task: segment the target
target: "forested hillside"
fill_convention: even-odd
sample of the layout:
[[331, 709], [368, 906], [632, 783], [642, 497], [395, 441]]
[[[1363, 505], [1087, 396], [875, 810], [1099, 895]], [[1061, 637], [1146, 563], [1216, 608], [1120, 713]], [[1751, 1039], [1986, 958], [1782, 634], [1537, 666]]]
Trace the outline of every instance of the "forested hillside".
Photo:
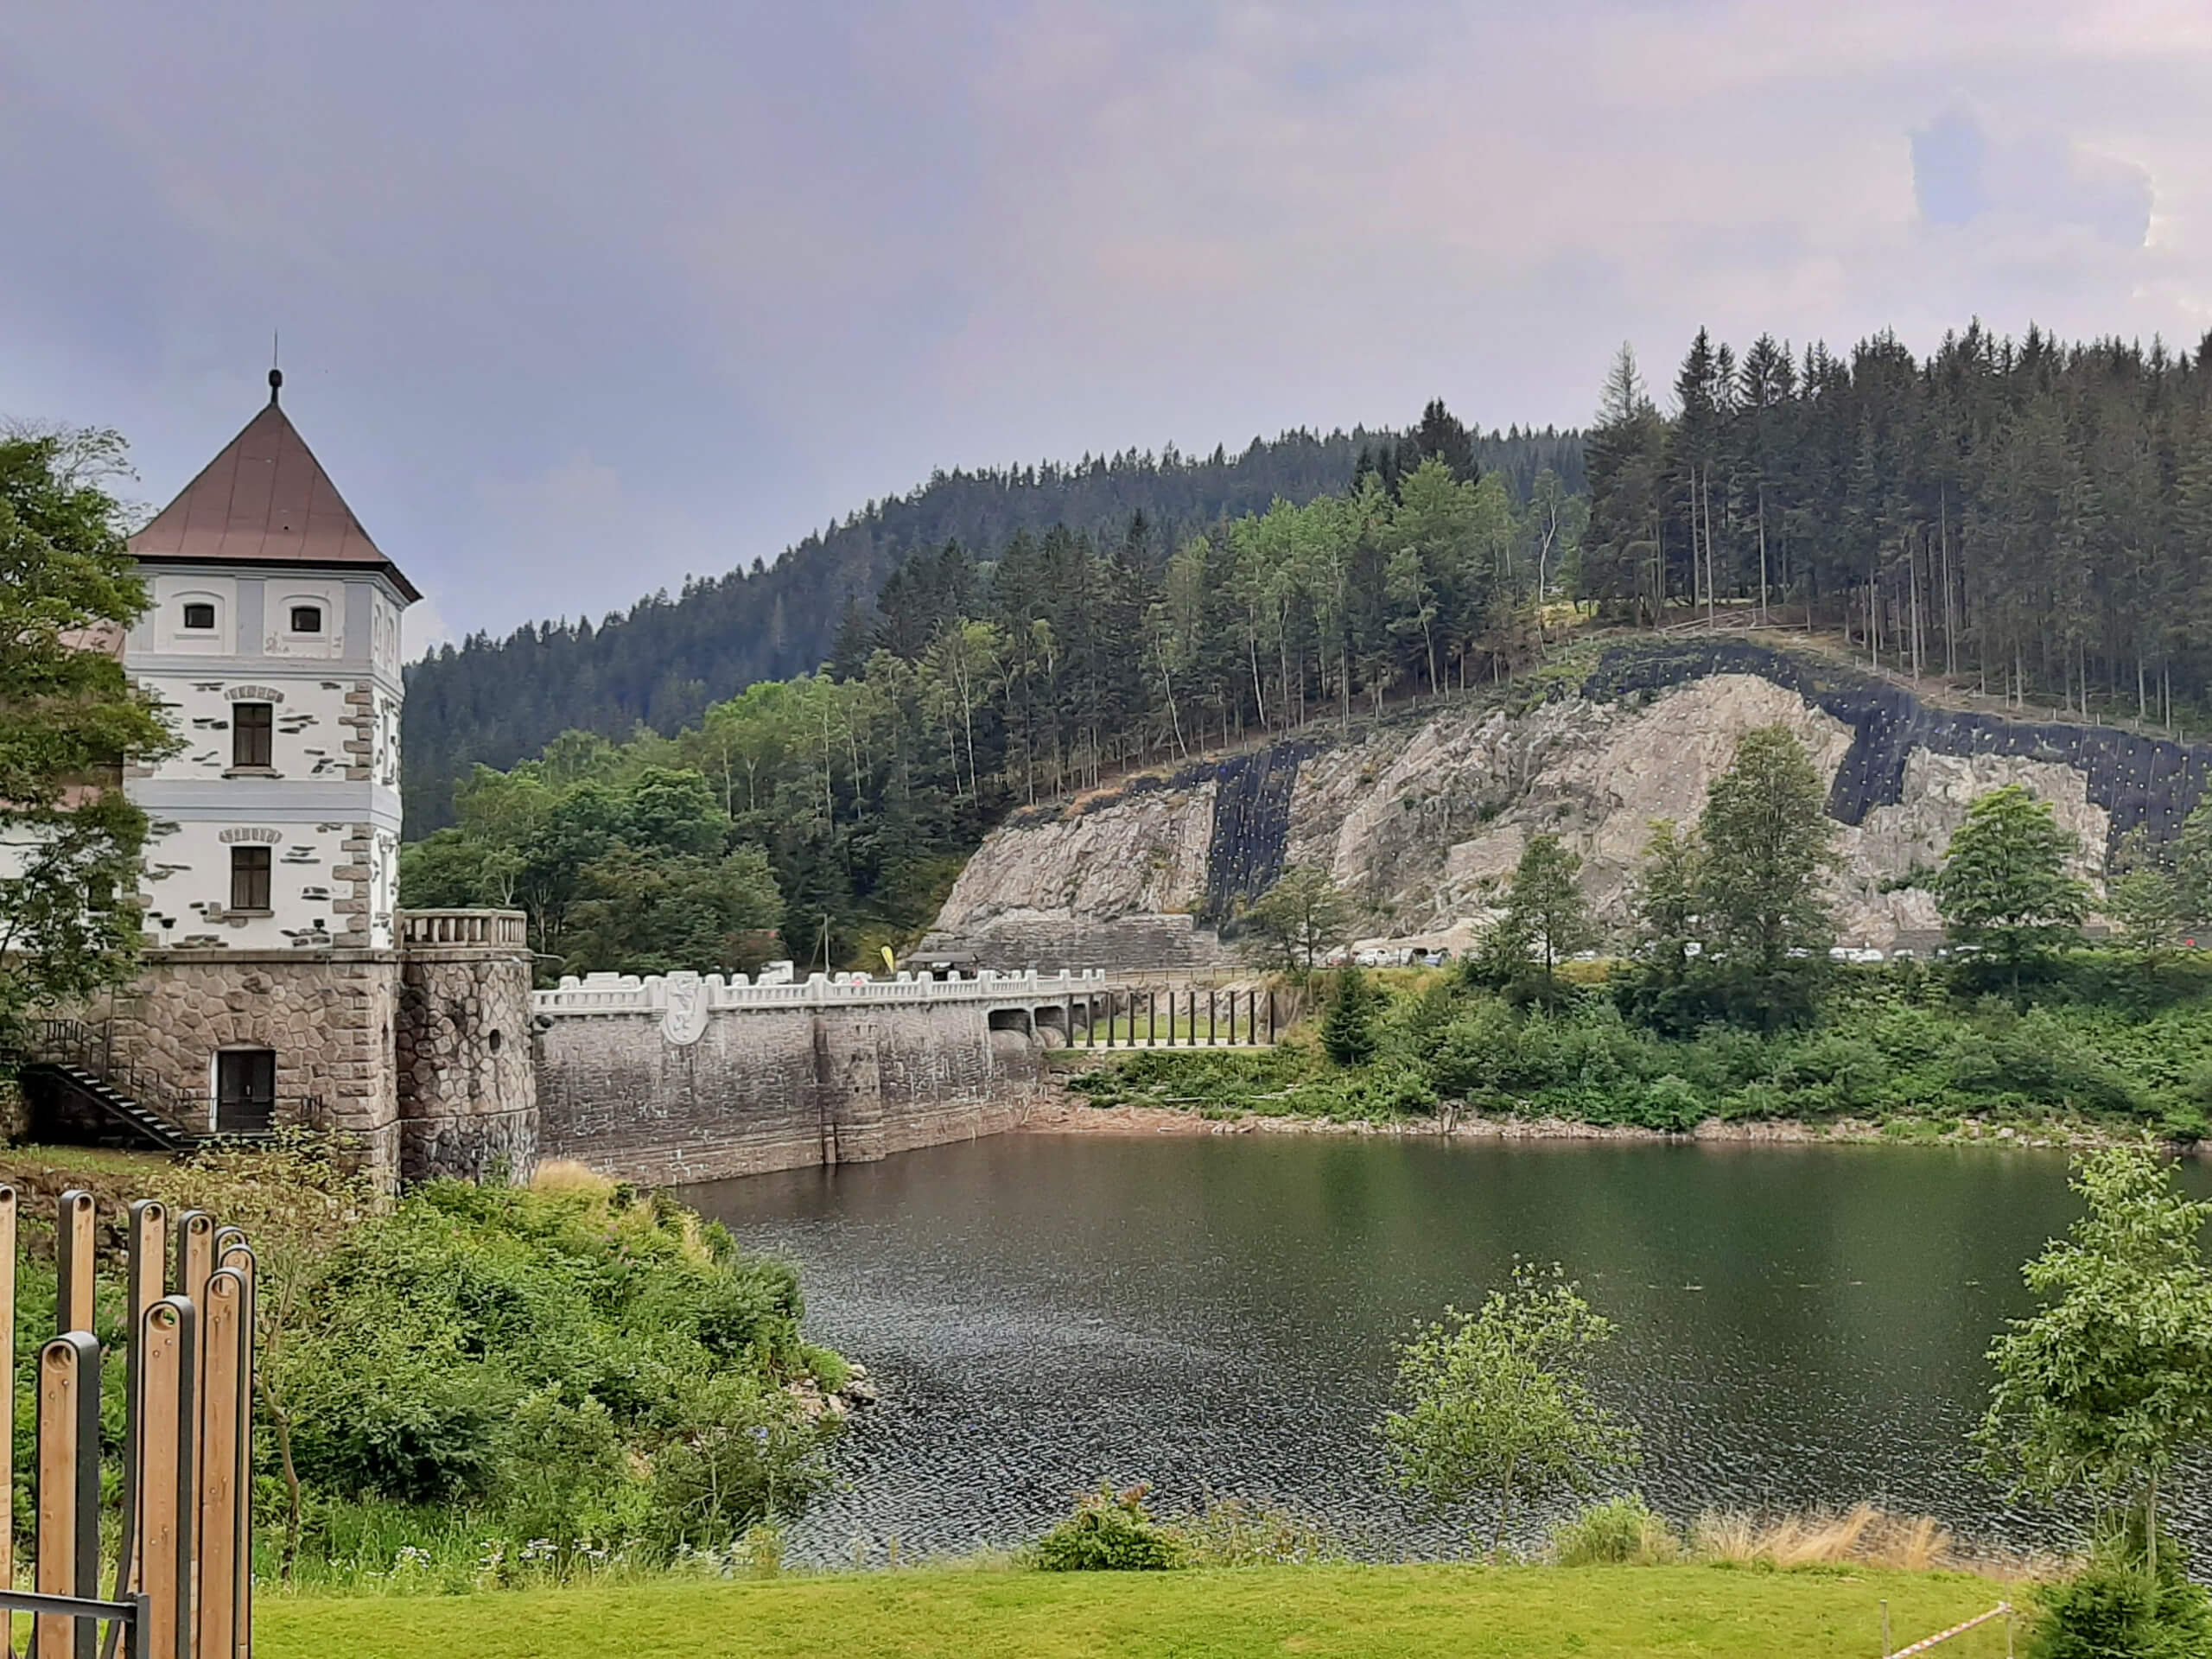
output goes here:
[[1141, 514], [1097, 537], [1061, 524], [976, 545], [953, 540], [906, 562], [873, 606], [846, 616], [824, 671], [752, 685], [670, 736], [647, 732], [620, 746], [575, 732], [506, 773], [476, 767], [458, 790], [460, 822], [408, 849], [402, 896], [409, 905], [516, 904], [528, 911], [545, 969], [746, 967], [768, 950], [771, 926], [794, 956], [842, 963], [919, 932], [968, 852], [1010, 805], [1060, 798], [1129, 764], [1192, 755], [1208, 744], [1377, 707], [1394, 687], [1430, 691], [1496, 675], [1534, 653], [1542, 599], [1572, 587], [1582, 501], [1547, 467], [1518, 497], [1506, 468], [1484, 468], [1484, 448], [1439, 404], [1401, 441], [1351, 455], [1347, 478], [1300, 505], [1284, 499], [1178, 538]]
[[1800, 354], [1764, 335], [1739, 358], [1700, 331], [1675, 377], [1671, 415], [1654, 406], [1625, 352], [1611, 375], [1588, 445], [1592, 519], [1582, 592], [1624, 615], [1654, 620], [1667, 604], [1780, 603], [1849, 637], [1885, 666], [1966, 676], [1986, 689], [2163, 721], [2176, 705], [2202, 704], [2212, 677], [2212, 337], [2194, 356], [2114, 340], [2068, 345], [2033, 329], [2014, 342], [1974, 326], [1923, 361], [1886, 334], [1839, 356], [1817, 345]]
[[[1278, 499], [1300, 504], [1345, 486], [1363, 457], [1388, 474], [1423, 442], [1419, 428], [1404, 435], [1358, 429], [1321, 435], [1301, 430], [1253, 443], [1239, 454], [1126, 452], [1075, 462], [942, 473], [908, 494], [875, 502], [786, 550], [781, 557], [640, 599], [626, 615], [525, 626], [501, 641], [479, 635], [410, 669], [404, 735], [406, 822], [416, 835], [453, 822], [453, 786], [475, 763], [506, 767], [569, 728], [625, 737], [640, 725], [671, 734], [750, 683], [807, 673], [830, 658], [850, 610], [866, 611], [887, 577], [913, 553], [957, 543], [968, 558], [988, 557], [1020, 531], [1061, 531], [1120, 541], [1139, 519], [1138, 535], [1164, 550], [1212, 522], [1263, 509]], [[1493, 474], [1519, 499], [1548, 468], [1569, 493], [1581, 489], [1580, 438], [1571, 432], [1469, 434], [1452, 422], [1466, 464]]]

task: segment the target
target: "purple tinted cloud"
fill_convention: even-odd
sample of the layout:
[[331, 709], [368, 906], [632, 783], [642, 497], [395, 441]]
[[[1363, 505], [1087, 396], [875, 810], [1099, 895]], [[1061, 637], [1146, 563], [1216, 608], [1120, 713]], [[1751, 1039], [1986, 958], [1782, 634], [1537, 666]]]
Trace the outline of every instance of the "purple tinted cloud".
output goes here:
[[257, 404], [270, 330], [283, 331], [288, 404], [370, 527], [457, 631], [623, 605], [640, 592], [772, 554], [826, 518], [950, 466], [1175, 442], [1197, 449], [1294, 424], [1401, 421], [1437, 393], [1484, 423], [1583, 419], [1610, 351], [1628, 336], [1662, 370], [1694, 327], [1844, 340], [1889, 325], [1922, 346], [1963, 319], [2196, 339], [2212, 308], [2203, 287], [2210, 42], [2190, 13], [2144, 0], [2083, 19], [2055, 0], [2022, 0], [1993, 51], [1984, 6], [1877, 1], [1827, 16], [1708, 0], [1567, 0], [1560, 6], [941, 0], [818, 5], [317, 0], [84, 0], [0, 12], [0, 141], [38, 162], [0, 178], [0, 412], [116, 424], [134, 440], [149, 497], [176, 488]]

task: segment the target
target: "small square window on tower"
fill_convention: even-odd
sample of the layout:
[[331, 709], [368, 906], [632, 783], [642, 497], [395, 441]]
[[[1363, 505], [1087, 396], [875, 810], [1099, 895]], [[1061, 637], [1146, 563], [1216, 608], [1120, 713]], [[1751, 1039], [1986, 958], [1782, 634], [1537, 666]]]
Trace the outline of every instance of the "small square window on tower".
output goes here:
[[289, 612], [289, 629], [292, 633], [312, 635], [322, 633], [323, 629], [323, 613], [321, 607], [314, 605], [293, 605]]
[[194, 631], [213, 631], [216, 626], [216, 610], [213, 603], [207, 601], [188, 601], [182, 606], [182, 625], [185, 629]]
[[266, 846], [238, 846], [231, 848], [231, 891], [230, 909], [236, 912], [267, 912], [270, 909], [271, 849]]
[[268, 702], [244, 702], [232, 704], [233, 767], [264, 769], [273, 766], [273, 705]]

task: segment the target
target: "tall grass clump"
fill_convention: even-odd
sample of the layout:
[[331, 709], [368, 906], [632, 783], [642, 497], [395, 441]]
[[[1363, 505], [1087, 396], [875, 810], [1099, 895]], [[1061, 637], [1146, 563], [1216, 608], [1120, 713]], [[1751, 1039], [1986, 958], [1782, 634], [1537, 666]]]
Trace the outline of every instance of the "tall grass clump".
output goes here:
[[1851, 1562], [1908, 1571], [1932, 1571], [1964, 1565], [1955, 1556], [1953, 1535], [1931, 1516], [1892, 1515], [1870, 1503], [1862, 1503], [1840, 1512], [1821, 1510], [1760, 1516], [1740, 1511], [1706, 1511], [1692, 1528], [1690, 1548], [1694, 1557], [1709, 1562], [1787, 1568]]
[[1681, 1541], [1676, 1531], [1636, 1492], [1594, 1503], [1552, 1529], [1551, 1541], [1553, 1557], [1560, 1566], [1623, 1565], [1666, 1565], [1681, 1555]]

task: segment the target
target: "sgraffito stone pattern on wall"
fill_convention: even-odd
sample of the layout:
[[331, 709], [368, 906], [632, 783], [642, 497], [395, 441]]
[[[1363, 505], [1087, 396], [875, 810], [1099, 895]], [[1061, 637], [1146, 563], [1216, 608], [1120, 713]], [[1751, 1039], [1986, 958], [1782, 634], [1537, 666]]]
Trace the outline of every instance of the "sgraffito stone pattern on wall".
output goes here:
[[671, 1043], [659, 1010], [557, 1018], [537, 1038], [541, 1155], [577, 1160], [602, 1173], [647, 1184], [677, 1184], [810, 1166], [872, 1160], [901, 1151], [999, 1132], [1019, 1122], [1033, 1098], [1042, 1071], [1037, 1048], [1027, 1030], [996, 1030], [981, 1005], [723, 1010], [711, 1013], [695, 1041]]

